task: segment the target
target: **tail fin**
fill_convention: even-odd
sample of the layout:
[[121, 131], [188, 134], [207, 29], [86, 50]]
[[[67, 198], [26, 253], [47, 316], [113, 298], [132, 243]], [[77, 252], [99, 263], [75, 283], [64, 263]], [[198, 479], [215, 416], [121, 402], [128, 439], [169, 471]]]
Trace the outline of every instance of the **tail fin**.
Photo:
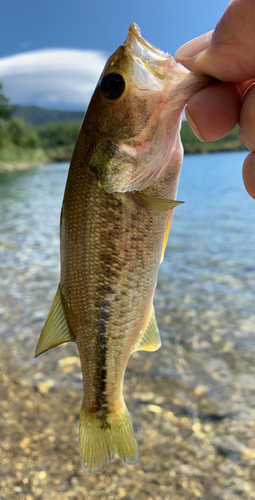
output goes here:
[[128, 411], [125, 406], [120, 413], [102, 418], [97, 418], [86, 413], [82, 405], [80, 416], [80, 452], [82, 467], [86, 474], [92, 474], [100, 471], [106, 463], [113, 459], [114, 453], [117, 453], [124, 462], [129, 465], [136, 465], [139, 461], [139, 450], [137, 442], [133, 432], [132, 422]]

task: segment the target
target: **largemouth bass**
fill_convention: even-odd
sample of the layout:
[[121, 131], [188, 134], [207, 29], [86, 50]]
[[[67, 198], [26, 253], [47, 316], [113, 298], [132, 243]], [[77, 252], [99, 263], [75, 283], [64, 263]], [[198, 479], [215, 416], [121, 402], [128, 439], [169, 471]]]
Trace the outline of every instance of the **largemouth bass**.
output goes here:
[[182, 158], [182, 149], [179, 133], [182, 111], [187, 98], [210, 82], [209, 78], [192, 74], [175, 62], [171, 55], [159, 50], [142, 38], [138, 26], [132, 23], [125, 41], [107, 61], [90, 103], [76, 143], [70, 166], [62, 207], [60, 228], [61, 250], [61, 277], [58, 289], [36, 349], [38, 355], [64, 342], [75, 341], [80, 355], [84, 386], [84, 395], [80, 417], [80, 450], [82, 466], [86, 474], [97, 472], [117, 453], [126, 464], [136, 464], [139, 460], [139, 452], [130, 417], [122, 395], [123, 380], [129, 357], [136, 350], [154, 351], [160, 347], [160, 339], [153, 306], [153, 299], [160, 262], [163, 258], [175, 206], [180, 203], [175, 201]]

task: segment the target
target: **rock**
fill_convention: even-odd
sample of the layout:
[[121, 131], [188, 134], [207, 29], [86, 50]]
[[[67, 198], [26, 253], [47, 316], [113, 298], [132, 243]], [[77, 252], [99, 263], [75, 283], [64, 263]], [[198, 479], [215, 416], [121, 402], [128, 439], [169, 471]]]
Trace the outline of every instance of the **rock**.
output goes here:
[[148, 405], [147, 406], [148, 410], [152, 412], [157, 414], [162, 413], [162, 408], [159, 406], [150, 404]]
[[31, 440], [29, 439], [31, 438], [25, 437], [20, 441], [19, 446], [21, 447], [19, 448], [26, 449], [28, 445], [29, 445]]
[[48, 392], [53, 390], [56, 389], [57, 385], [57, 383], [52, 379], [47, 379], [47, 380], [40, 382], [37, 383], [37, 387], [40, 393], [45, 394], [49, 393]]
[[209, 387], [205, 385], [199, 385], [195, 388], [194, 393], [195, 395], [199, 397], [203, 396], [204, 395], [209, 391]]
[[75, 366], [79, 368], [81, 367], [81, 363], [79, 358], [76, 356], [69, 356], [69, 357], [61, 359], [58, 361], [58, 365], [61, 370], [66, 373], [69, 373], [73, 371]]

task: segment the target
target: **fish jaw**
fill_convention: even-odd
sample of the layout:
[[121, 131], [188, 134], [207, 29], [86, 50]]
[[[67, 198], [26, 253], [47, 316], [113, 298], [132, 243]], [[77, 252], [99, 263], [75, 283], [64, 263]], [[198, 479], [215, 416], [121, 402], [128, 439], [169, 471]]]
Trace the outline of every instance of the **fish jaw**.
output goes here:
[[147, 81], [148, 89], [158, 91], [166, 89], [167, 93], [167, 99], [171, 101], [171, 108], [177, 107], [185, 102], [185, 101], [201, 88], [213, 82], [211, 77], [192, 73], [181, 64], [176, 62], [174, 58], [170, 54], [163, 51], [151, 44], [141, 36], [141, 30], [137, 24], [131, 23], [129, 27], [128, 35], [124, 43], [127, 51], [136, 63], [136, 72], [134, 79]]
[[[179, 124], [185, 104], [188, 98], [200, 89], [212, 82], [211, 78], [191, 73], [180, 64], [176, 63], [171, 55], [158, 49], [142, 38], [138, 26], [131, 22], [126, 40], [108, 60], [105, 67], [87, 113], [86, 121], [91, 119], [91, 131], [90, 150], [88, 154], [89, 168], [94, 174], [99, 185], [109, 193], [143, 190], [152, 184], [165, 174], [165, 170], [172, 162], [172, 155], [176, 146], [180, 149], [178, 141], [176, 137], [179, 133]], [[111, 75], [119, 75], [123, 83], [123, 92], [115, 99], [108, 99], [104, 94], [104, 85], [107, 78], [111, 79]]]

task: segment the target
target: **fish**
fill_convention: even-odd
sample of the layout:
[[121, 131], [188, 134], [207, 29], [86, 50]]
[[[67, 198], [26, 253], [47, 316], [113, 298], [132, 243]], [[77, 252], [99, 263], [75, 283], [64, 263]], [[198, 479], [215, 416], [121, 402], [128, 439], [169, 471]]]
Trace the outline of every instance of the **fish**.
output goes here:
[[139, 462], [139, 448], [133, 430], [132, 422], [122, 394], [125, 371], [130, 355], [138, 350], [155, 351], [161, 344], [153, 303], [159, 266], [163, 259], [175, 207], [183, 202], [175, 201], [183, 153], [179, 133], [183, 109], [188, 97], [212, 82], [208, 76], [192, 74], [170, 56], [143, 39], [139, 27], [131, 22], [126, 40], [107, 61], [88, 107], [72, 156], [62, 206], [60, 222], [60, 246], [61, 264], [60, 283], [36, 348], [36, 356], [64, 342], [76, 342], [81, 362], [84, 392], [80, 416], [80, 452], [82, 468], [87, 475], [98, 472], [117, 454], [125, 464], [134, 465]]

